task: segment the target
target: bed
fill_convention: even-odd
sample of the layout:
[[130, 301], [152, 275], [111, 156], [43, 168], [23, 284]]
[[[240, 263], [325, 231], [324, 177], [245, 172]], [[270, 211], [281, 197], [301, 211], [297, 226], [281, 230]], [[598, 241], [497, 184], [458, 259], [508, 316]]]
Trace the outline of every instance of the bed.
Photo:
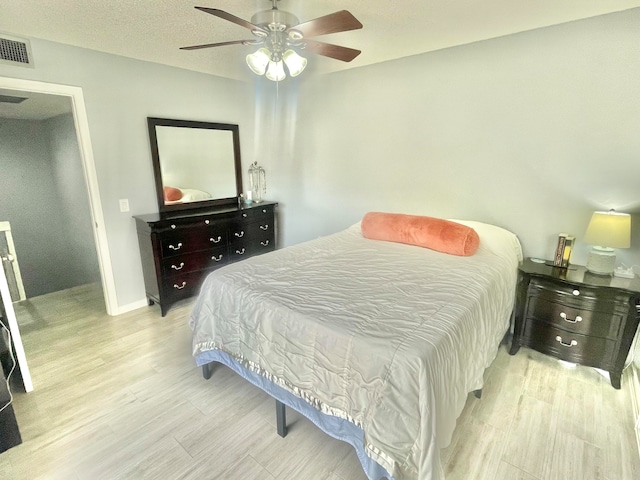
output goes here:
[[230, 265], [208, 275], [190, 317], [195, 361], [206, 370], [211, 362], [221, 362], [286, 405], [299, 411], [327, 433], [354, 446], [368, 479], [421, 480], [443, 480], [439, 449], [447, 447], [469, 392], [482, 389], [483, 371], [491, 364], [509, 327], [521, 250], [517, 237], [509, 231], [485, 223], [454, 220], [476, 231], [481, 242], [472, 256], [451, 255], [414, 245], [364, 238], [360, 222], [341, 232]]

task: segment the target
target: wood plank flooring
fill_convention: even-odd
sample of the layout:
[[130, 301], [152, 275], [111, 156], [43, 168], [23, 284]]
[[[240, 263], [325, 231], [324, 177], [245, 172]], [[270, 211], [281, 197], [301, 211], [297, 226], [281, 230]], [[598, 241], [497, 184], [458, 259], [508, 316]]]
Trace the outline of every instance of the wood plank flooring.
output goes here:
[[[205, 381], [191, 358], [188, 321], [192, 300], [177, 305], [162, 319], [157, 306], [144, 308], [114, 318], [106, 315], [101, 291], [94, 284], [36, 298], [17, 309], [35, 391], [26, 395], [14, 384], [14, 407], [25, 443], [0, 455], [0, 477], [10, 479], [155, 479], [366, 480], [352, 447], [327, 436], [304, 418], [288, 410], [289, 435], [283, 439], [276, 435], [274, 400], [224, 367], [218, 365], [211, 380]], [[511, 358], [503, 345], [487, 373], [481, 400], [470, 395], [449, 447], [441, 451], [447, 480], [628, 480], [640, 478], [640, 465], [633, 428], [632, 409], [625, 372], [622, 390], [614, 390], [602, 375], [590, 368], [567, 369], [551, 358], [525, 348]]]

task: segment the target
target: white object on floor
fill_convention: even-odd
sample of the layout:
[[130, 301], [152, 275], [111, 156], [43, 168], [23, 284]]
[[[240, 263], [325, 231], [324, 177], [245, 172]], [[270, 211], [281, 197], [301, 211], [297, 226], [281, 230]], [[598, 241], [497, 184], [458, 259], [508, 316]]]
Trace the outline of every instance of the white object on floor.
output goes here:
[[0, 268], [0, 292], [6, 318], [15, 349], [15, 353], [22, 378], [25, 391], [29, 392], [33, 390], [33, 386], [19, 329], [5, 273], [3, 268]]

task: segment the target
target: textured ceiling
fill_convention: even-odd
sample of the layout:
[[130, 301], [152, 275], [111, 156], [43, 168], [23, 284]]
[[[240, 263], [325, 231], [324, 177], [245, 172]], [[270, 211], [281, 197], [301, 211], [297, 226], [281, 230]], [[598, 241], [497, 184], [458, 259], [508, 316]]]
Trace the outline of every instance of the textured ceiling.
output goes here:
[[[256, 47], [230, 46], [194, 51], [181, 51], [178, 47], [252, 38], [251, 33], [240, 26], [194, 9], [195, 5], [221, 9], [247, 20], [257, 11], [271, 9], [271, 0], [108, 0], [2, 0], [0, 8], [0, 32], [19, 36], [34, 37], [241, 80], [249, 79], [252, 75], [244, 62], [244, 56]], [[278, 8], [293, 13], [303, 22], [344, 9], [348, 10], [364, 25], [364, 29], [323, 36], [315, 39], [363, 50], [350, 64], [310, 54], [307, 74], [320, 74], [377, 63], [426, 52], [640, 6], [640, 0], [413, 0], [396, 1], [356, 0], [280, 0]]]

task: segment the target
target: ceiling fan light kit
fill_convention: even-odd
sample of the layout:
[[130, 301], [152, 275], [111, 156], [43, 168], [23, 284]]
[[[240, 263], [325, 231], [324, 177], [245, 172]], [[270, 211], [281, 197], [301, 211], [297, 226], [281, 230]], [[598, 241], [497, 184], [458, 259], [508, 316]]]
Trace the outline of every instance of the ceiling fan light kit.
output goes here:
[[302, 50], [342, 61], [349, 62], [362, 52], [358, 50], [307, 39], [309, 37], [358, 29], [362, 28], [362, 24], [349, 12], [344, 10], [301, 23], [295, 15], [277, 8], [277, 0], [272, 0], [272, 9], [258, 12], [251, 17], [251, 23], [221, 10], [205, 7], [194, 7], [202, 11], [237, 24], [251, 31], [256, 39], [231, 41], [186, 47], [182, 47], [183, 51], [230, 45], [259, 45], [258, 50], [246, 56], [247, 66], [257, 75], [265, 75], [267, 79], [278, 82], [286, 79], [285, 64], [291, 77], [299, 76], [308, 64], [307, 59], [299, 54], [296, 50]]

